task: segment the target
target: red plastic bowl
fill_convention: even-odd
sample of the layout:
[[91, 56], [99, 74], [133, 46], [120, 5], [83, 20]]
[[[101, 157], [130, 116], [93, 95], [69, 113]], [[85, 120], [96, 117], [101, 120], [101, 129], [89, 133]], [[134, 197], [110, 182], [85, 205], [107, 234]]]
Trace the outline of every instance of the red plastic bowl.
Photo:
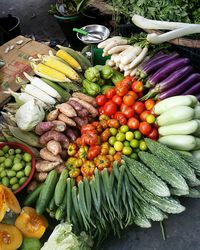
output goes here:
[[33, 177], [33, 176], [35, 172], [36, 165], [36, 161], [33, 153], [28, 147], [22, 144], [13, 142], [2, 142], [4, 143], [0, 143], [0, 149], [1, 149], [6, 145], [10, 146], [10, 148], [16, 149], [18, 148], [22, 150], [24, 152], [29, 153], [32, 157], [32, 166], [31, 171], [28, 177], [28, 178], [17, 190], [13, 191], [15, 194], [20, 192], [21, 191], [26, 187]]

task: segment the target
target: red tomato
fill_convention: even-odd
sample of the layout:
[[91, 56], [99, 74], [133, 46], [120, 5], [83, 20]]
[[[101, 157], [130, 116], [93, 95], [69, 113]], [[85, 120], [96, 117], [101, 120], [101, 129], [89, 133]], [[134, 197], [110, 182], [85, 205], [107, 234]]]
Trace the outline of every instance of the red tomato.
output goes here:
[[98, 106], [103, 106], [107, 101], [107, 99], [105, 95], [100, 95], [96, 96], [96, 102]]
[[129, 107], [125, 104], [123, 102], [120, 106], [120, 111], [123, 112]]
[[142, 97], [143, 97], [144, 93], [143, 95], [143, 92], [139, 92], [138, 94], [137, 92], [138, 98], [138, 99]]
[[81, 133], [82, 135], [89, 131], [95, 131], [95, 126], [91, 124], [85, 124], [87, 125], [83, 125], [81, 128]]
[[114, 95], [112, 99], [112, 101], [116, 103], [117, 105], [121, 105], [123, 100], [121, 96], [115, 95]]
[[150, 114], [151, 114], [151, 112], [147, 110], [143, 111], [140, 115], [140, 120], [142, 121], [146, 121], [146, 116]]
[[135, 103], [135, 99], [134, 96], [127, 93], [123, 98], [124, 105], [125, 103], [127, 106], [131, 106]]
[[152, 110], [155, 104], [155, 101], [153, 99], [149, 99], [145, 101], [145, 106], [146, 110]]
[[125, 125], [127, 122], [125, 115], [121, 112], [116, 112], [114, 116], [114, 118], [118, 120], [119, 121], [121, 125]]
[[116, 88], [116, 94], [119, 96], [123, 96], [127, 94], [129, 90], [129, 87], [125, 86], [120, 86]]
[[151, 125], [144, 121], [145, 122], [141, 122], [139, 126], [139, 131], [144, 135], [148, 135], [150, 133], [151, 129]]
[[123, 84], [128, 84], [129, 87], [134, 80], [135, 82], [135, 78], [130, 76], [126, 76], [121, 82], [121, 86], [125, 85]]
[[131, 86], [133, 91], [137, 93], [142, 92], [144, 88], [144, 86], [142, 82], [140, 81], [135, 81], [131, 84], [133, 85]]
[[134, 130], [138, 129], [140, 124], [138, 120], [136, 118], [132, 117], [131, 119], [130, 117], [127, 123], [127, 124], [129, 128]]
[[116, 92], [115, 88], [111, 88], [107, 90], [105, 95], [108, 99], [112, 99], [112, 98], [116, 93]]
[[132, 107], [127, 107], [123, 112], [124, 115], [128, 118], [129, 118], [133, 117], [134, 113], [134, 111]]
[[98, 111], [100, 115], [104, 114], [104, 107], [102, 105], [98, 110]]
[[141, 114], [143, 111], [145, 107], [144, 103], [139, 101], [135, 102], [135, 103], [133, 107], [134, 111], [138, 114]]
[[138, 95], [139, 93], [136, 94], [134, 91], [130, 91], [126, 94], [132, 95], [134, 97], [135, 101], [138, 99]]
[[103, 107], [104, 111], [104, 113], [109, 116], [110, 116], [116, 113], [117, 109], [117, 107], [116, 103], [115, 103], [112, 101], [108, 101], [108, 103], [107, 101]]
[[149, 138], [153, 140], [157, 140], [159, 136], [158, 131], [155, 127], [153, 128], [152, 129], [148, 135], [148, 139]]

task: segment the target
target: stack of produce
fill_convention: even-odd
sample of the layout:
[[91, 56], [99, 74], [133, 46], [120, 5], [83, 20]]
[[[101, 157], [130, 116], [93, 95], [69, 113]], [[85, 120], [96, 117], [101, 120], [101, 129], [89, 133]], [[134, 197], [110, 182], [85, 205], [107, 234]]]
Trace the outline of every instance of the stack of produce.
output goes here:
[[148, 48], [145, 44], [141, 45], [136, 44], [132, 45], [128, 45], [128, 40], [122, 37], [117, 36], [115, 37], [109, 38], [106, 40], [98, 44], [98, 48], [102, 48], [103, 50], [103, 56], [110, 55], [111, 55], [111, 59], [105, 63], [122, 71], [124, 71], [124, 75], [126, 76], [131, 75], [129, 76], [134, 76], [138, 66], [144, 61], [146, 57], [148, 52]]
[[106, 65], [102, 66], [103, 65], [97, 65], [93, 67], [90, 67], [86, 70], [84, 76], [86, 77], [84, 78], [82, 83], [83, 85], [82, 91], [87, 94], [91, 96], [96, 96], [101, 93], [105, 94], [105, 93], [109, 88], [113, 88], [115, 86], [112, 84], [115, 84], [123, 79], [124, 77], [123, 75], [115, 70], [113, 70], [110, 66]]

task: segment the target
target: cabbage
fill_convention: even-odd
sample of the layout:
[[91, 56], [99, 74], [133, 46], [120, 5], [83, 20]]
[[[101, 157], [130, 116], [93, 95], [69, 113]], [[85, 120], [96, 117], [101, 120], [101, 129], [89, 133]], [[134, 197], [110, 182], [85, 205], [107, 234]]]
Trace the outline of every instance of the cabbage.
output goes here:
[[49, 238], [48, 240], [41, 249], [42, 250], [90, 250], [93, 244], [92, 240], [87, 236], [85, 232], [81, 232], [80, 236], [76, 236], [72, 231], [72, 227], [69, 223], [65, 222], [60, 224], [56, 226]]
[[43, 109], [40, 105], [36, 100], [30, 100], [21, 106], [17, 111], [15, 115], [17, 126], [22, 130], [26, 131], [30, 131], [40, 122], [44, 119], [45, 115], [45, 113]]

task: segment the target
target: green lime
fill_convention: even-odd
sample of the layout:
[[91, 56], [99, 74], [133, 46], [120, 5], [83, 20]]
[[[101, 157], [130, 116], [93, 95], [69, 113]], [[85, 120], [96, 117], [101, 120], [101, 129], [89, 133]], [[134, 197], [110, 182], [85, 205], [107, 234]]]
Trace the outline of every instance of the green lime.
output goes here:
[[135, 132], [134, 130], [134, 137], [135, 139], [140, 140], [142, 137], [142, 133], [141, 135], [140, 131], [136, 130]]
[[129, 127], [126, 125], [122, 125], [120, 128], [120, 132], [125, 133], [129, 131]]
[[24, 153], [23, 158], [24, 161], [27, 162], [31, 162], [32, 158], [32, 156], [28, 153]]
[[4, 161], [5, 167], [11, 167], [12, 165], [12, 160], [9, 158], [8, 158]]
[[134, 153], [131, 154], [130, 157], [132, 159], [138, 160], [139, 159], [138, 154], [134, 152]]
[[127, 147], [125, 146], [122, 151], [122, 154], [126, 155], [130, 155], [132, 152], [132, 148], [131, 147]]
[[111, 135], [115, 136], [118, 132], [119, 131], [115, 128], [111, 128], [109, 129], [111, 134]]
[[125, 145], [123, 146], [130, 147], [130, 142], [126, 141], [125, 140], [123, 144]]
[[133, 148], [138, 148], [139, 144], [140, 144], [138, 140], [134, 139], [130, 142], [130, 146]]
[[146, 141], [140, 141], [139, 148], [141, 151], [146, 151], [148, 148], [145, 142]]
[[114, 149], [117, 151], [122, 151], [123, 147], [123, 143], [120, 141], [116, 141], [114, 144]]
[[117, 132], [116, 139], [117, 141], [121, 141], [121, 142], [125, 140], [126, 138], [124, 133], [119, 132], [118, 134]]
[[126, 135], [126, 140], [129, 141], [133, 140], [134, 138], [134, 133], [130, 131], [128, 131], [127, 133], [126, 131], [125, 137]]
[[116, 151], [114, 147], [110, 147], [109, 150], [109, 155], [115, 155]]
[[116, 141], [116, 137], [115, 136], [111, 136], [108, 141], [110, 145], [114, 145], [115, 141]]

